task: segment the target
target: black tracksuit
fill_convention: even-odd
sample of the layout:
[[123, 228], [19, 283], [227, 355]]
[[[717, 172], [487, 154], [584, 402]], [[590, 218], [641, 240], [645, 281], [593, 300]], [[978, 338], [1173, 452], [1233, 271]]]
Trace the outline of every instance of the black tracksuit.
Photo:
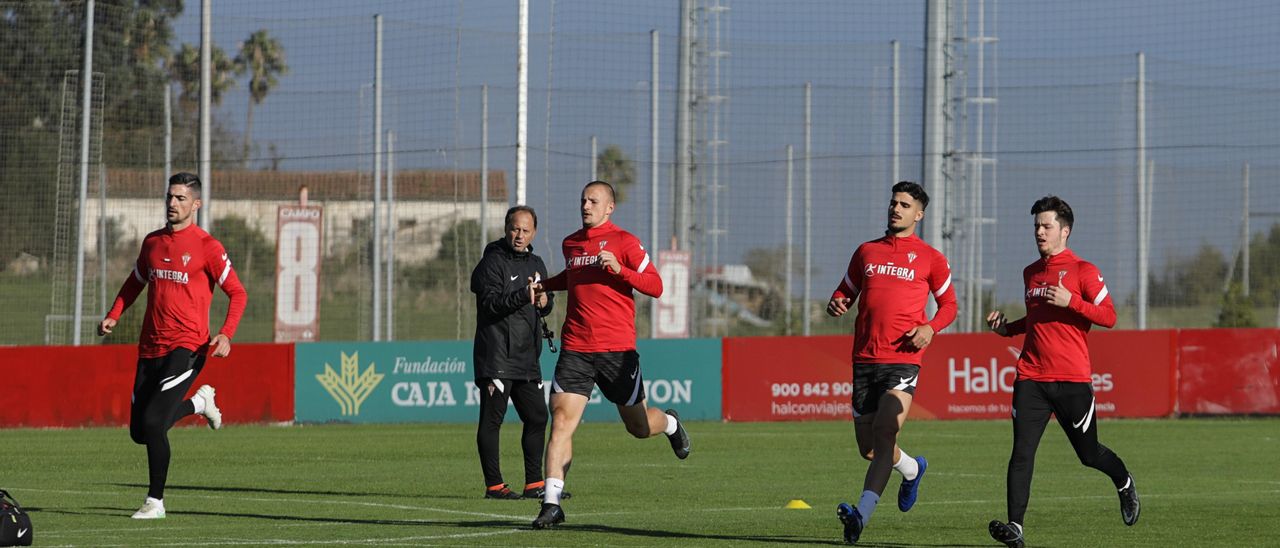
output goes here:
[[538, 360], [542, 349], [540, 321], [552, 308], [551, 294], [545, 308], [539, 310], [529, 302], [528, 278], [538, 275], [544, 280], [549, 276], [541, 258], [532, 253], [532, 246], [525, 252], [515, 251], [504, 237], [487, 245], [481, 260], [472, 273], [471, 288], [477, 299], [477, 321], [473, 358], [475, 382], [480, 391], [480, 410], [477, 441], [486, 487], [503, 484], [499, 458], [499, 432], [510, 399], [514, 401], [516, 410], [523, 422], [522, 447], [524, 455], [526, 485], [542, 481], [542, 458], [548, 413]]

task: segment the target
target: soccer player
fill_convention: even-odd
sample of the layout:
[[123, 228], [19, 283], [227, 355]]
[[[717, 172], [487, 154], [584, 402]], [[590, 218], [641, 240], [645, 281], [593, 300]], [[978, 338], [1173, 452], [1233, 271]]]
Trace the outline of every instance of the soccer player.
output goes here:
[[[886, 236], [861, 244], [853, 254], [846, 273], [830, 299], [826, 313], [837, 318], [846, 313], [854, 299], [858, 300], [852, 357], [853, 367], [853, 408], [855, 434], [860, 454], [870, 462], [865, 476], [863, 490], [856, 507], [842, 502], [837, 509], [846, 543], [855, 543], [868, 523], [893, 469], [904, 476], [898, 493], [898, 508], [905, 513], [913, 507], [928, 462], [921, 456], [912, 458], [897, 446], [897, 439], [912, 403], [924, 349], [929, 345], [935, 333], [947, 327], [956, 317], [957, 307], [948, 260], [914, 233], [930, 200], [925, 190], [916, 183], [903, 181], [894, 185], [889, 203]], [[931, 321], [926, 319], [925, 306], [931, 293], [939, 307]]]
[[1082, 464], [1108, 474], [1118, 491], [1122, 521], [1131, 527], [1139, 517], [1139, 500], [1133, 480], [1124, 463], [1112, 450], [1099, 443], [1087, 335], [1093, 324], [1109, 328], [1116, 323], [1116, 312], [1099, 268], [1081, 259], [1067, 248], [1075, 219], [1071, 207], [1059, 197], [1048, 196], [1036, 201], [1030, 211], [1034, 218], [1034, 236], [1041, 258], [1023, 269], [1026, 317], [1010, 323], [1001, 311], [990, 312], [986, 319], [991, 330], [1004, 337], [1026, 334], [1018, 363], [1012, 401], [1013, 447], [1007, 470], [1007, 524], [994, 519], [989, 525], [990, 536], [1010, 547], [1024, 546], [1024, 522], [1037, 448], [1051, 413], [1055, 415]]
[[488, 244], [480, 261], [471, 274], [471, 291], [476, 294], [477, 316], [473, 359], [476, 385], [480, 391], [479, 422], [476, 439], [486, 486], [485, 499], [521, 499], [502, 481], [499, 453], [499, 432], [511, 400], [524, 425], [521, 441], [524, 457], [525, 479], [523, 498], [541, 499], [543, 495], [543, 452], [548, 414], [539, 362], [542, 347], [540, 335], [543, 318], [551, 312], [553, 304], [549, 294], [544, 293], [531, 303], [527, 292], [529, 278], [540, 280], [548, 275], [542, 258], [533, 253], [532, 243], [537, 232], [537, 216], [533, 208], [521, 205], [508, 209], [505, 219], [505, 236]]
[[[225, 358], [230, 352], [232, 339], [248, 299], [222, 245], [193, 222], [200, 207], [201, 182], [195, 174], [180, 172], [170, 177], [167, 195], [167, 226], [145, 236], [134, 269], [126, 279], [98, 331], [100, 336], [111, 333], [122, 313], [132, 304], [144, 287], [148, 288], [145, 316], [139, 342], [139, 356], [132, 395], [130, 433], [133, 442], [146, 445], [149, 473], [149, 490], [143, 506], [132, 516], [135, 520], [165, 518], [163, 495], [171, 454], [166, 431], [181, 418], [196, 413], [204, 416], [213, 430], [221, 428], [222, 416], [214, 400], [215, 390], [203, 384], [190, 399], [183, 400], [204, 365], [206, 355]], [[210, 338], [208, 318], [215, 284], [231, 299], [221, 330]]]
[[613, 224], [609, 219], [615, 207], [613, 187], [604, 181], [592, 181], [582, 190], [580, 210], [583, 228], [563, 239], [566, 270], [541, 283], [529, 279], [531, 296], [548, 291], [568, 291], [566, 315], [562, 330], [562, 349], [554, 374], [551, 400], [552, 430], [546, 453], [545, 494], [539, 515], [531, 525], [536, 529], [550, 528], [566, 520], [560, 505], [565, 479], [572, 457], [572, 437], [596, 384], [605, 398], [614, 403], [627, 431], [636, 438], [646, 438], [665, 433], [677, 458], [686, 459], [691, 449], [689, 437], [674, 410], [659, 411], [647, 407], [636, 345], [634, 289], [657, 299], [664, 288], [655, 265], [636, 237]]

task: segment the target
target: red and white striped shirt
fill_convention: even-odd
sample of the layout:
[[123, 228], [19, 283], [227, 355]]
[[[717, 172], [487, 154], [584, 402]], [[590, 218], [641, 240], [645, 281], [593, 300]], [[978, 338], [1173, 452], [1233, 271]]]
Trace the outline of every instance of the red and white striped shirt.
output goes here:
[[[1007, 337], [1026, 333], [1021, 355], [1017, 364], [1018, 378], [1046, 382], [1091, 382], [1091, 365], [1086, 337], [1093, 324], [1109, 328], [1116, 324], [1116, 312], [1102, 275], [1096, 266], [1079, 258], [1068, 248], [1056, 255], [1038, 260], [1024, 269], [1026, 316], [1007, 325]], [[1073, 294], [1066, 308], [1053, 305], [1045, 295], [1047, 289], [1060, 283]]]
[[[858, 299], [852, 360], [856, 363], [886, 363], [921, 364], [923, 352], [906, 344], [911, 338], [904, 335], [913, 328], [926, 323], [939, 333], [956, 318], [957, 305], [948, 262], [942, 254], [913, 234], [904, 238], [890, 235], [861, 244], [852, 256], [845, 276], [833, 293], [832, 298]], [[932, 320], [926, 321], [925, 306], [931, 293], [939, 307]]]
[[216, 283], [231, 300], [220, 333], [232, 339], [245, 309], [247, 294], [240, 282], [222, 245], [197, 225], [193, 224], [176, 232], [169, 227], [152, 232], [145, 237], [133, 271], [121, 288], [107, 317], [116, 321], [134, 301], [144, 287], [148, 288], [146, 310], [139, 342], [139, 356], [143, 358], [161, 357], [180, 347], [197, 352], [210, 341], [208, 319], [213, 289]]

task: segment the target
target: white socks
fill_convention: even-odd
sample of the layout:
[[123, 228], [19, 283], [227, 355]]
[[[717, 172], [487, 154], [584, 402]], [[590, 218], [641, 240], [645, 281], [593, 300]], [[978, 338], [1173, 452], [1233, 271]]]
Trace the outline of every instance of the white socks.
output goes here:
[[163, 507], [163, 503], [162, 499], [157, 499], [147, 496], [144, 502], [144, 505], [153, 503], [158, 506]]
[[545, 492], [543, 502], [546, 503], [555, 504], [559, 505], [564, 486], [564, 481], [556, 478], [547, 478], [545, 481]]
[[880, 498], [874, 491], [866, 490], [862, 494], [857, 506], [858, 511], [862, 519], [862, 523], [864, 526], [868, 523], [873, 512]]
[[206, 403], [204, 398], [199, 395], [193, 395], [190, 399], [193, 405], [194, 409], [193, 413], [197, 415], [203, 414], [206, 407]]
[[676, 418], [669, 414], [663, 414], [666, 416], [667, 424], [664, 433], [669, 436], [675, 434], [677, 430], [678, 426], [678, 422]]
[[898, 461], [893, 464], [893, 468], [902, 474], [905, 480], [909, 481], [913, 480], [917, 477], [919, 469], [918, 462], [903, 451], [899, 449], [900, 457]]

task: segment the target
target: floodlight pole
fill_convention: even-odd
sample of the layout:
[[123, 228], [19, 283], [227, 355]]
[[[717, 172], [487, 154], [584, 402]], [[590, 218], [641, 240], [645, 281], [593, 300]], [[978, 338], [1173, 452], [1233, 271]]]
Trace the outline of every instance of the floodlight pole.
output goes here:
[[201, 0], [201, 7], [200, 79], [199, 156], [199, 178], [202, 183], [200, 221], [200, 226], [207, 232], [212, 233], [212, 205], [213, 199], [211, 175], [211, 132], [212, 68], [211, 52], [213, 47], [211, 31], [212, 19], [212, 0]]
[[1136, 194], [1139, 208], [1138, 212], [1137, 239], [1138, 254], [1137, 259], [1137, 328], [1142, 330], [1147, 328], [1148, 298], [1148, 265], [1149, 251], [1144, 231], [1149, 213], [1146, 200], [1147, 170], [1146, 152], [1145, 69], [1145, 55], [1141, 51], [1137, 55], [1136, 113], [1137, 189]]
[[374, 102], [374, 147], [373, 156], [374, 164], [372, 218], [372, 266], [373, 270], [372, 297], [372, 341], [380, 341], [382, 336], [381, 323], [382, 271], [382, 237], [380, 211], [382, 176], [382, 106], [383, 86], [383, 25], [382, 18], [380, 14], [374, 16], [375, 25]]
[[[655, 259], [658, 249], [659, 195], [659, 154], [658, 150], [659, 142], [659, 62], [659, 36], [657, 30], [651, 30], [650, 35], [651, 54], [650, 95], [650, 207], [650, 232], [649, 245]], [[658, 299], [650, 299], [650, 338], [654, 337], [658, 329]]]
[[516, 185], [516, 205], [526, 205], [527, 182], [526, 177], [527, 159], [528, 61], [528, 0], [518, 0], [518, 41], [517, 64], [517, 101], [516, 124], [516, 164], [515, 169]]
[[83, 94], [82, 98], [79, 203], [76, 269], [76, 276], [72, 332], [73, 336], [72, 344], [78, 347], [81, 343], [81, 324], [83, 320], [83, 299], [86, 221], [87, 211], [87, 193], [91, 128], [91, 106], [94, 19], [94, 0], [88, 0], [86, 4], [85, 35], [83, 65], [81, 76]]

